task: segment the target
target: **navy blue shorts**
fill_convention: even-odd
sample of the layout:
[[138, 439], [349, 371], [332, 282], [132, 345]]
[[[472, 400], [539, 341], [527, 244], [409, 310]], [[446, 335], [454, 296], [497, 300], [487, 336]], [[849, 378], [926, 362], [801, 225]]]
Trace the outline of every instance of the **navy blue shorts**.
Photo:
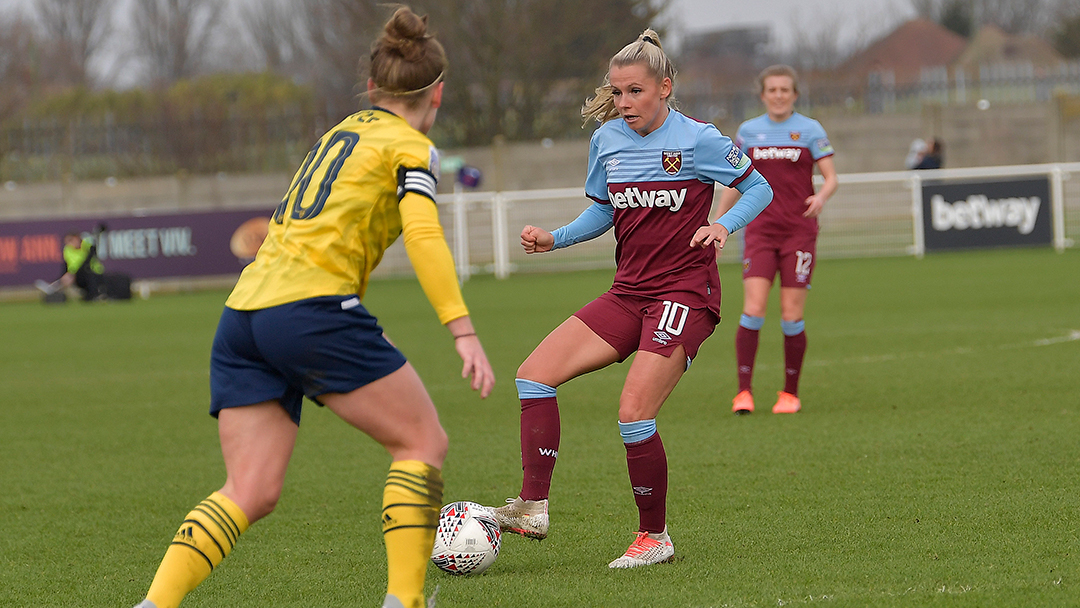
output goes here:
[[250, 405], [272, 400], [279, 401], [295, 423], [299, 425], [303, 395], [318, 403], [319, 395], [330, 393], [347, 393], [388, 375], [406, 364], [405, 356], [386, 340], [377, 321], [361, 304], [358, 296], [327, 296], [308, 299], [255, 311], [239, 311], [226, 307], [222, 313], [212, 347], [210, 373], [211, 395], [210, 414], [216, 417], [222, 409]]

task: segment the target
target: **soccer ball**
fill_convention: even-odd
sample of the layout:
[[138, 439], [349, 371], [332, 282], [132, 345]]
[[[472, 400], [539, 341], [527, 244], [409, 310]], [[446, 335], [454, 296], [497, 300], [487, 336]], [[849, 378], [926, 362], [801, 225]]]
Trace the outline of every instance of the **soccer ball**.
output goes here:
[[499, 525], [490, 509], [474, 502], [460, 501], [445, 505], [441, 510], [431, 560], [440, 569], [453, 575], [478, 574], [484, 571], [494, 563], [500, 549], [501, 535]]

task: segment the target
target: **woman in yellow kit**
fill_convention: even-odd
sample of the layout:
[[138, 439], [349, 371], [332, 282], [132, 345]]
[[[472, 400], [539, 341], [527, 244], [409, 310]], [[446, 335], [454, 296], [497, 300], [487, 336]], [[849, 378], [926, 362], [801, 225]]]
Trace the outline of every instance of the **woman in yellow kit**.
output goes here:
[[446, 56], [440, 44], [427, 33], [427, 21], [403, 6], [397, 9], [372, 47], [368, 92], [374, 107], [352, 115], [325, 134], [307, 155], [270, 223], [269, 235], [229, 296], [214, 339], [211, 360], [211, 414], [217, 417], [227, 476], [224, 486], [189, 512], [164, 557], [144, 601], [136, 608], [174, 608], [227, 556], [242, 531], [275, 508], [296, 438], [304, 394], [384, 445], [393, 459], [384, 489], [382, 520], [388, 563], [388, 585], [384, 608], [420, 608], [424, 603], [423, 586], [442, 500], [441, 468], [448, 442], [433, 404], [415, 370], [386, 338], [376, 321], [361, 304], [370, 274], [400, 233], [423, 290], [451, 334], [473, 388], [486, 398], [494, 387], [494, 374], [468, 317], [434, 203], [439, 158], [427, 135], [441, 103]]

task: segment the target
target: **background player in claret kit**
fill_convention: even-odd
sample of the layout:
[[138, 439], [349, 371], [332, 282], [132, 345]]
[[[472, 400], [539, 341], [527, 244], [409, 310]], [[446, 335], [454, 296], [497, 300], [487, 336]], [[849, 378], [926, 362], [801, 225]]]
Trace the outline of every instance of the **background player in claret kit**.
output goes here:
[[[548, 492], [561, 437], [556, 388], [570, 379], [624, 360], [636, 351], [619, 402], [619, 430], [625, 444], [630, 481], [639, 513], [638, 535], [625, 554], [608, 564], [613, 568], [627, 568], [667, 561], [675, 551], [666, 526], [667, 462], [655, 421], [661, 406], [719, 320], [721, 294], [714, 247], [723, 247], [729, 234], [743, 227], [769, 203], [772, 193], [768, 183], [754, 169], [749, 159], [712, 125], [695, 121], [674, 110], [672, 93], [675, 70], [662, 49], [657, 34], [649, 29], [613, 57], [603, 84], [582, 110], [583, 116], [603, 123], [592, 136], [585, 196], [596, 202], [571, 223], [550, 233], [533, 225], [523, 228], [521, 241], [526, 253], [547, 252], [599, 236], [615, 226], [617, 268], [612, 288], [569, 318], [547, 336], [519, 368], [516, 382], [521, 402], [521, 452], [524, 475], [521, 493], [494, 511], [503, 529], [540, 540], [548, 535]], [[714, 224], [708, 221], [715, 181], [739, 190], [744, 196]]]
[[[817, 218], [829, 197], [836, 191], [838, 183], [832, 158], [833, 150], [819, 122], [793, 111], [798, 92], [796, 72], [788, 66], [776, 65], [765, 69], [758, 77], [761, 98], [767, 110], [766, 114], [744, 122], [737, 131], [736, 142], [749, 156], [774, 189], [774, 201], [745, 229], [743, 263], [744, 307], [736, 337], [739, 391], [733, 401], [734, 413], [751, 413], [754, 408], [751, 384], [760, 331], [764, 323], [768, 298], [776, 273], [780, 275], [781, 328], [784, 335], [785, 367], [785, 386], [773, 408], [773, 413], [795, 413], [801, 409], [798, 386], [807, 344], [803, 318], [806, 299], [816, 261]], [[741, 195], [734, 189], [721, 192], [720, 211], [730, 208]], [[824, 185], [815, 193], [812, 178], [815, 163], [824, 178]]]
[[442, 501], [441, 468], [448, 440], [420, 378], [361, 303], [370, 275], [388, 246], [403, 232], [406, 249], [426, 295], [451, 334], [473, 388], [485, 397], [492, 391], [494, 376], [462, 300], [453, 263], [440, 226], [434, 201], [438, 158], [427, 133], [441, 103], [446, 57], [440, 44], [427, 33], [427, 21], [404, 7], [397, 9], [372, 48], [368, 92], [375, 107], [350, 116], [323, 136], [308, 154], [271, 221], [268, 236], [227, 300], [213, 345], [211, 360], [211, 413], [217, 417], [227, 476], [224, 486], [189, 513], [163, 559], [144, 602], [137, 608], [173, 608], [227, 556], [239, 536], [253, 522], [270, 513], [279, 499], [298, 428], [304, 394], [384, 445], [393, 459], [383, 493], [382, 522], [388, 562], [387, 608], [419, 608], [424, 604], [423, 587]]

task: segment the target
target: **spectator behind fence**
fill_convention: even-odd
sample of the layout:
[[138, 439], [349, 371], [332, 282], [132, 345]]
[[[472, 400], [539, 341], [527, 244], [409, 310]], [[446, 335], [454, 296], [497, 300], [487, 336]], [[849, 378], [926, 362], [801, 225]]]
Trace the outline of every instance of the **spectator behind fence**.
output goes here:
[[914, 169], [918, 170], [929, 169], [940, 169], [943, 165], [943, 144], [940, 139], [934, 138], [929, 141], [927, 145], [927, 150], [923, 155], [921, 159]]
[[927, 145], [926, 141], [920, 138], [916, 138], [911, 144], [907, 155], [904, 164], [905, 169], [912, 170], [919, 164], [927, 150]]

